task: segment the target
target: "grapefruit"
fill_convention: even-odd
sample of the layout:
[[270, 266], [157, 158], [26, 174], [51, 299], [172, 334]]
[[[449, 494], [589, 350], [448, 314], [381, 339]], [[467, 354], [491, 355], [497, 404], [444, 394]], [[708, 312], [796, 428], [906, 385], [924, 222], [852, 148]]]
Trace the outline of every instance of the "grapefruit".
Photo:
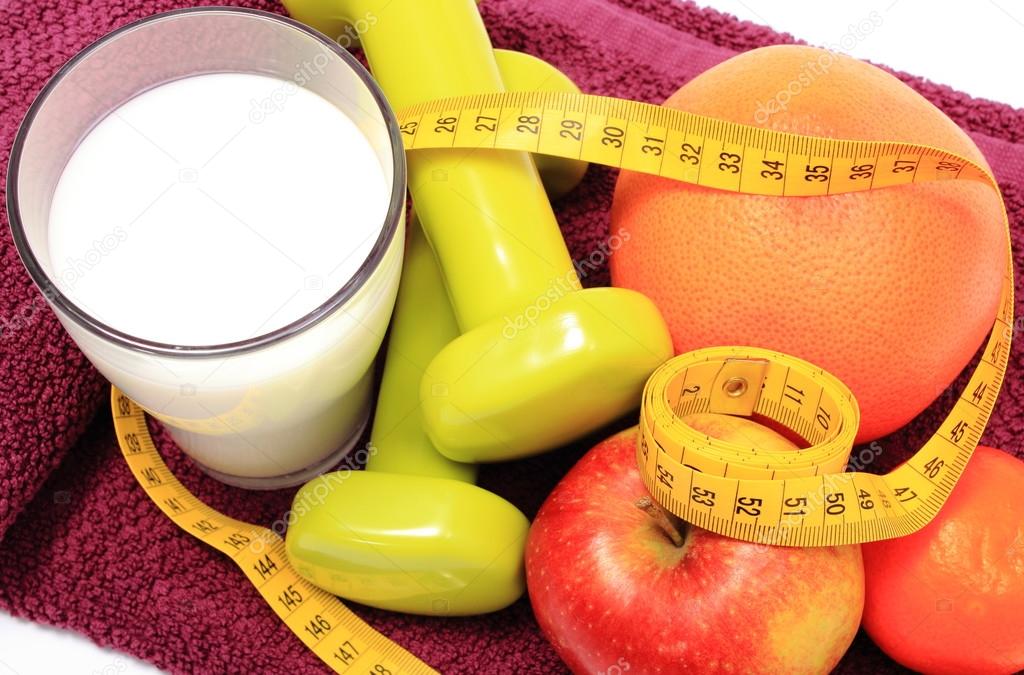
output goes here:
[[1020, 621], [1024, 602], [1024, 474], [1024, 463], [1003, 452], [980, 446], [936, 519], [919, 531], [906, 537], [862, 545], [866, 580], [865, 630], [890, 657], [909, 668], [925, 673], [965, 675], [1024, 671], [1024, 622]]
[[[751, 345], [787, 352], [829, 370], [852, 388], [863, 415], [858, 441], [868, 441], [898, 429], [933, 401], [965, 366], [991, 327], [998, 299], [1006, 247], [999, 197], [987, 186], [970, 182], [920, 184], [846, 195], [784, 198], [733, 194], [624, 170], [618, 179], [612, 209], [612, 231], [629, 233], [610, 259], [612, 284], [644, 292], [663, 311], [677, 352], [718, 345]], [[986, 166], [983, 156], [968, 136], [937, 108], [893, 76], [867, 63], [808, 46], [774, 46], [743, 53], [694, 78], [666, 101], [667, 106], [740, 123], [803, 134], [862, 140], [895, 140], [940, 146]]]

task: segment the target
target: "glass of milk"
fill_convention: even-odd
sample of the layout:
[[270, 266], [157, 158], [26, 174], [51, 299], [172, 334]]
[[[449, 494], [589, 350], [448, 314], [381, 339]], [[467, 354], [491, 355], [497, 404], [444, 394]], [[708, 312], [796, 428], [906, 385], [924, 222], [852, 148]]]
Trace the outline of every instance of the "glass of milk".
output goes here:
[[375, 358], [391, 314], [400, 275], [404, 241], [405, 165], [398, 125], [379, 88], [354, 58], [326, 37], [295, 22], [268, 13], [230, 8], [206, 8], [163, 13], [117, 30], [78, 54], [47, 84], [27, 114], [12, 149], [8, 205], [15, 242], [28, 270], [72, 338], [102, 373], [161, 422], [190, 457], [218, 480], [243, 487], [268, 489], [298, 484], [331, 467], [355, 445], [368, 419]]

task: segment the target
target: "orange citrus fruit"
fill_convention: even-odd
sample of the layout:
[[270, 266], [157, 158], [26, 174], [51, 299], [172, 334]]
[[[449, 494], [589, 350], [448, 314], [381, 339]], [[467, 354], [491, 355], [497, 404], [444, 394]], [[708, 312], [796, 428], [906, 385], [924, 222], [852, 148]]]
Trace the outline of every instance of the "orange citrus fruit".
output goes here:
[[[623, 170], [615, 188], [611, 228], [623, 241], [611, 258], [612, 284], [641, 291], [653, 300], [666, 318], [677, 352], [718, 345], [751, 345], [788, 352], [829, 370], [853, 389], [862, 410], [861, 442], [897, 430], [933, 401], [966, 365], [991, 326], [999, 296], [1006, 245], [998, 196], [989, 187], [972, 182], [919, 184], [844, 195], [787, 198], [734, 194]], [[890, 74], [864, 62], [811, 47], [775, 46], [743, 53], [694, 78], [666, 101], [667, 106], [735, 122], [815, 136], [912, 142], [938, 146], [986, 165], [980, 151], [960, 128], [933, 105]], [[693, 152], [679, 147], [665, 152]]]
[[920, 531], [901, 538], [863, 545], [867, 596], [863, 620], [866, 631], [887, 654], [904, 666], [925, 673], [966, 675], [988, 673], [1012, 673], [1024, 669], [1024, 623], [1021, 619], [1024, 599], [1024, 463], [999, 450], [979, 446], [949, 498], [934, 520]]

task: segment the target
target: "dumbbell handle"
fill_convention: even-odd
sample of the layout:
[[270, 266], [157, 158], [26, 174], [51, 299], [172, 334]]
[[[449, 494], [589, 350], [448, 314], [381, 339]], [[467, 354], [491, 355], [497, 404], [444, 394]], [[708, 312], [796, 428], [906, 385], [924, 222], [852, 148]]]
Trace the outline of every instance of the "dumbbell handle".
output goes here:
[[[460, 328], [464, 332], [500, 316], [516, 316], [542, 298], [556, 280], [567, 279], [570, 284], [578, 285], [570, 257], [532, 160], [527, 153], [476, 150], [419, 151], [408, 155], [410, 192], [425, 233], [440, 263]], [[360, 39], [375, 78], [396, 110], [440, 97], [504, 91], [503, 84], [486, 30], [473, 0], [334, 0], [335, 15], [350, 22], [373, 16], [373, 24]], [[324, 25], [323, 3], [315, 0], [288, 0], [287, 7], [298, 20]]]
[[455, 319], [432, 251], [424, 238], [418, 219], [414, 216], [410, 219], [402, 278], [390, 331], [386, 358], [371, 435], [371, 452], [366, 465], [367, 470], [454, 479], [472, 483], [476, 478], [476, 465], [451, 461], [438, 453], [423, 430], [419, 398], [420, 379], [427, 366], [440, 350], [459, 334]]

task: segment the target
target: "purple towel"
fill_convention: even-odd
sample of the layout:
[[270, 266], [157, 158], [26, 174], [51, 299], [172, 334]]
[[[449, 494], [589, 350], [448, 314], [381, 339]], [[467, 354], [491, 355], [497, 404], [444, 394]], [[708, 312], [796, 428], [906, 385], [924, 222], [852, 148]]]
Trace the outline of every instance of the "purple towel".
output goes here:
[[[181, 533], [146, 499], [117, 451], [106, 403], [107, 387], [65, 335], [18, 261], [5, 221], [0, 232], [0, 364], [0, 607], [12, 614], [82, 632], [100, 644], [123, 650], [173, 672], [318, 672], [326, 669], [274, 616], [229, 560]], [[791, 37], [689, 4], [659, 0], [484, 0], [480, 6], [496, 46], [530, 52], [560, 67], [587, 92], [660, 102], [691, 77], [744, 49], [793, 41]], [[14, 134], [31, 99], [64, 61], [102, 34], [144, 16], [191, 3], [171, 0], [8, 0], [0, 10], [0, 159], [4, 172]], [[539, 632], [526, 599], [505, 611], [479, 618], [447, 619], [414, 617], [355, 607], [370, 623], [445, 673], [557, 673], [565, 669]], [[999, 177], [1011, 218], [1018, 254], [1024, 251], [1024, 111], [976, 99], [915, 77], [900, 76], [970, 132]], [[167, 462], [184, 483], [210, 505], [241, 519], [269, 525], [289, 507], [291, 492], [251, 493], [220, 485], [189, 464], [162, 433], [156, 437]], [[482, 470], [482, 485], [512, 500], [531, 516], [561, 475], [601, 433], [588, 440], [546, 456]], [[581, 186], [556, 207], [570, 251], [580, 258], [606, 238], [615, 170], [594, 166]], [[1020, 348], [1014, 348], [1004, 392], [984, 441], [1020, 455], [1024, 433]], [[951, 390], [903, 431], [882, 441], [887, 448], [906, 448], [884, 455], [881, 470], [889, 468], [921, 444], [953, 401]], [[861, 634], [840, 666], [839, 672], [902, 672]], [[241, 4], [282, 13], [278, 5], [261, 0]], [[607, 271], [587, 276], [587, 285], [607, 284]]]

